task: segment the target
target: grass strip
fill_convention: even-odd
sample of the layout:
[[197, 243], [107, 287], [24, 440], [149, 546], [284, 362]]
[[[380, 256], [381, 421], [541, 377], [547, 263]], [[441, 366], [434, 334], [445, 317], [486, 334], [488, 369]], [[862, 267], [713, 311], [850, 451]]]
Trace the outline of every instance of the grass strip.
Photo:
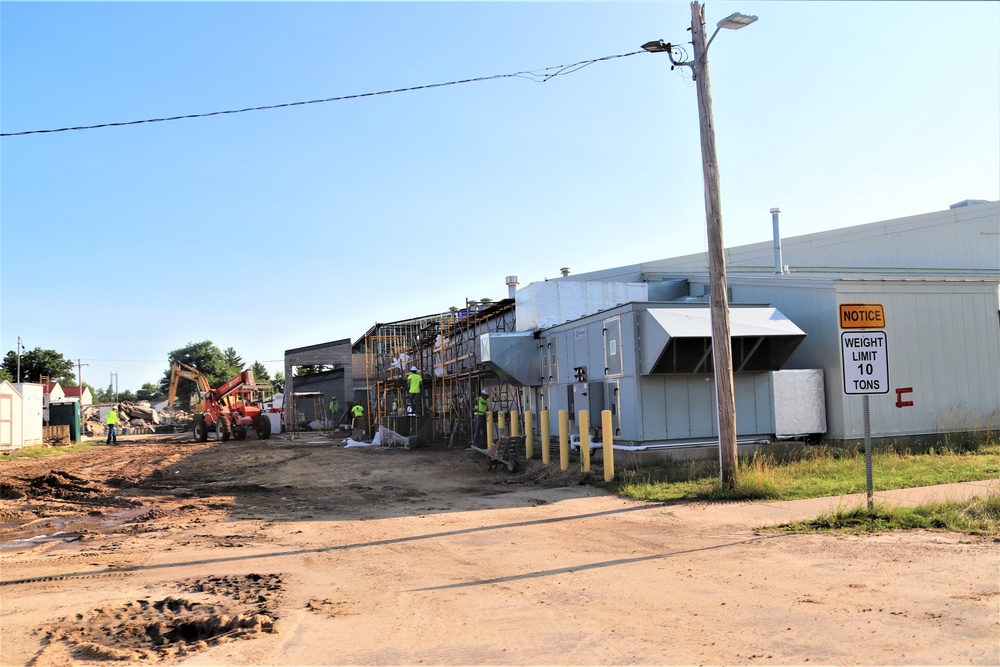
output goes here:
[[[741, 458], [733, 487], [723, 487], [718, 477], [718, 462], [714, 460], [674, 461], [622, 470], [607, 487], [622, 496], [649, 501], [684, 500], [793, 500], [863, 493], [867, 490], [864, 452], [815, 446], [794, 449], [787, 447], [766, 447], [751, 456]], [[872, 459], [874, 491], [878, 491], [993, 479], [1000, 477], [1000, 444], [992, 442], [970, 451], [957, 452], [942, 447], [915, 454], [908, 451], [897, 451], [890, 447], [874, 452]]]
[[985, 497], [975, 496], [967, 500], [928, 503], [910, 507], [888, 505], [876, 502], [871, 510], [864, 506], [849, 508], [838, 508], [810, 520], [797, 521], [759, 529], [766, 532], [807, 533], [841, 532], [857, 534], [868, 534], [882, 531], [923, 529], [935, 531], [958, 532], [976, 535], [1000, 535], [1000, 494], [992, 493]]
[[13, 459], [28, 458], [34, 459], [87, 451], [101, 445], [96, 443], [86, 442], [73, 445], [56, 447], [38, 446], [25, 447], [3, 455], [0, 461]]

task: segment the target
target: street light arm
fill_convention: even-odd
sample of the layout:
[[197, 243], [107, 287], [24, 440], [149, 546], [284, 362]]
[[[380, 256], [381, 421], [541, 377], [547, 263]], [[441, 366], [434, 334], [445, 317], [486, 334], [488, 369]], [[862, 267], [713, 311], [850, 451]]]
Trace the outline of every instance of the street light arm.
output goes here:
[[721, 29], [721, 26], [718, 26], [708, 41], [702, 54], [702, 59], [706, 58], [709, 47], [710, 49], [711, 44]]

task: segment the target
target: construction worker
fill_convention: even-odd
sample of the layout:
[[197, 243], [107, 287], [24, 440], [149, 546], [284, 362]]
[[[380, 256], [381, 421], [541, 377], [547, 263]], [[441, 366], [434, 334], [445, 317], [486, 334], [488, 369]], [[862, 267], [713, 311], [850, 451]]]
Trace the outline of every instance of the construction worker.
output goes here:
[[360, 404], [356, 404], [350, 409], [353, 416], [353, 422], [352, 427], [356, 429], [364, 429], [364, 408]]
[[422, 397], [421, 393], [423, 377], [417, 372], [417, 366], [411, 366], [410, 373], [406, 378], [407, 386], [407, 414], [419, 415], [422, 407]]
[[481, 441], [486, 442], [487, 415], [489, 411], [489, 406], [488, 393], [484, 388], [474, 401], [474, 413], [475, 421], [474, 425], [473, 446], [479, 445]]
[[338, 413], [340, 412], [340, 404], [336, 397], [337, 396], [333, 396], [329, 404], [330, 420], [336, 422]]
[[117, 406], [113, 406], [109, 411], [106, 417], [107, 441], [107, 446], [113, 443], [117, 445], [117, 426], [119, 423], [119, 419], [117, 410]]

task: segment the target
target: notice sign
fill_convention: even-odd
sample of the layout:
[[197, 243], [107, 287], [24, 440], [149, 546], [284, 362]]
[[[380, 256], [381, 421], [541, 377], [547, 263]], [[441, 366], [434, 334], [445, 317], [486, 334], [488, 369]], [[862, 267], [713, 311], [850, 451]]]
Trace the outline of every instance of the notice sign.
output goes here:
[[887, 338], [884, 331], [869, 331], [859, 332], [845, 331], [841, 333], [842, 343], [842, 363], [845, 394], [884, 394], [889, 392], [889, 384], [887, 350]]
[[865, 329], [869, 328], [880, 329], [886, 327], [884, 310], [882, 304], [840, 304], [839, 309], [840, 328], [845, 329]]

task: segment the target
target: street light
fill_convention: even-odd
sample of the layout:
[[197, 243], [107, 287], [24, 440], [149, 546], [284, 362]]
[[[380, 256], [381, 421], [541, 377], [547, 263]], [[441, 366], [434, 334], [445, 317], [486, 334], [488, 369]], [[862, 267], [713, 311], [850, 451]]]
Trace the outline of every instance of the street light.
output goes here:
[[718, 22], [716, 30], [706, 44], [705, 38], [703, 9], [698, 2], [691, 2], [692, 18], [691, 27], [694, 56], [692, 61], [677, 61], [674, 57], [674, 46], [661, 40], [645, 43], [642, 48], [652, 53], [667, 52], [673, 67], [685, 66], [690, 68], [697, 88], [703, 168], [708, 246], [714, 373], [717, 393], [721, 480], [726, 485], [733, 485], [737, 466], [736, 422], [730, 323], [722, 226], [720, 185], [707, 57], [708, 48], [721, 28], [737, 30], [756, 21], [758, 17], [735, 13]]
[[735, 13], [721, 20], [717, 24], [717, 30], [723, 28], [737, 30], [747, 26], [757, 21], [759, 17], [751, 15], [747, 15], [739, 13]]

